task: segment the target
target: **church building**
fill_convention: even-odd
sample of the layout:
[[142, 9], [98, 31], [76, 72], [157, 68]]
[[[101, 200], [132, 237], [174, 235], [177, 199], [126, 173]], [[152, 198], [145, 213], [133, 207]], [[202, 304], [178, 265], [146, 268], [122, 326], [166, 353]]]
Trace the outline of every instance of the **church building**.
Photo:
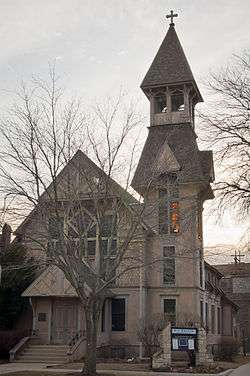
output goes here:
[[[160, 263], [152, 263], [151, 267], [131, 272], [127, 278], [123, 278], [112, 288], [113, 298], [108, 298], [105, 302], [99, 329], [98, 348], [101, 354], [107, 353], [111, 356], [128, 356], [141, 353], [141, 345], [137, 335], [138, 322], [142, 319], [149, 320], [163, 313], [174, 326], [203, 326], [207, 332], [207, 344], [211, 346], [220, 343], [223, 336], [229, 338], [234, 337], [235, 315], [238, 307], [228, 299], [220, 286], [222, 274], [204, 261], [203, 246], [203, 226], [202, 215], [204, 202], [214, 198], [211, 184], [214, 180], [213, 156], [210, 150], [200, 151], [197, 144], [195, 117], [195, 106], [203, 100], [176, 32], [172, 17], [170, 26], [157, 53], [142, 82], [141, 89], [147, 98], [150, 111], [150, 120], [147, 138], [132, 181], [132, 187], [143, 199], [145, 210], [144, 222], [147, 229], [140, 245], [147, 260], [161, 259]], [[63, 355], [75, 360], [79, 355], [78, 350], [84, 351], [84, 324], [82, 318], [82, 309], [75, 291], [59, 269], [50, 265], [24, 292], [22, 296], [29, 297], [33, 314], [32, 329], [38, 344], [62, 346]], [[25, 233], [34, 229], [33, 216], [29, 215], [15, 232], [22, 235], [25, 244]], [[72, 159], [93, 164], [80, 150]], [[27, 353], [21, 351], [13, 356], [27, 361]], [[32, 252], [32, 245], [27, 243]]]

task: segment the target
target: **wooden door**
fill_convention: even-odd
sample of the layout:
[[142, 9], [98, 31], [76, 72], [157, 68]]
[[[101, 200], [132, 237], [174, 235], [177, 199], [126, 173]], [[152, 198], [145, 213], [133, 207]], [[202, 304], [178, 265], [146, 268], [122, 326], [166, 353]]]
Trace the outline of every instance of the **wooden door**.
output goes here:
[[51, 342], [55, 344], [68, 344], [77, 331], [77, 307], [78, 307], [76, 302], [72, 300], [68, 301], [55, 301], [53, 305], [52, 321], [51, 336]]

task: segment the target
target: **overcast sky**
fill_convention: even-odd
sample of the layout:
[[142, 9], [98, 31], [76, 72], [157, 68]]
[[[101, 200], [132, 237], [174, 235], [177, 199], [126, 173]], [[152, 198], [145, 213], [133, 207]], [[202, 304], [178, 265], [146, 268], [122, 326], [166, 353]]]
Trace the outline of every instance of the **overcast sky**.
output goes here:
[[[168, 21], [164, 18], [171, 8], [180, 15], [175, 21], [177, 32], [199, 86], [203, 93], [202, 83], [206, 78], [210, 69], [215, 69], [225, 64], [233, 53], [239, 53], [250, 48], [249, 34], [250, 0], [237, 1], [229, 0], [177, 0], [173, 1], [159, 0], [0, 0], [0, 110], [9, 97], [8, 91], [16, 87], [20, 79], [27, 79], [33, 74], [45, 75], [48, 70], [48, 62], [57, 61], [57, 71], [65, 77], [65, 84], [70, 94], [80, 96], [87, 101], [94, 97], [102, 97], [122, 86], [142, 102], [146, 109], [148, 104], [139, 88], [141, 82], [168, 28]], [[234, 226], [228, 214], [223, 226], [213, 224], [211, 219], [205, 222], [205, 244], [236, 243], [247, 224]]]

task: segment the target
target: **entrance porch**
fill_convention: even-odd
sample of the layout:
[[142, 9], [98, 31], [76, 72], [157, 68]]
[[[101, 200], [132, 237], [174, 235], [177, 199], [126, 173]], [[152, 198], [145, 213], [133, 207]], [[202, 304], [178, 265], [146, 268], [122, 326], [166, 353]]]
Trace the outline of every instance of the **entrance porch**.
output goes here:
[[78, 298], [68, 298], [40, 297], [38, 298], [31, 298], [31, 303], [33, 311], [33, 331], [35, 332], [38, 339], [41, 344], [64, 345], [68, 345], [73, 338], [77, 335], [77, 333], [84, 329], [84, 323], [83, 314]]

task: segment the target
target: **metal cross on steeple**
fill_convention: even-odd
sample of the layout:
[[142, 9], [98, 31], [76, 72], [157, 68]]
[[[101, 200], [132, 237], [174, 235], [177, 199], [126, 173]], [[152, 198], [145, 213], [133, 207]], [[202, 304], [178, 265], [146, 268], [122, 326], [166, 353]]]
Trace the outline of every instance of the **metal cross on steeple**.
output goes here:
[[170, 26], [174, 26], [174, 22], [173, 21], [174, 17], [178, 17], [178, 16], [177, 12], [175, 15], [172, 9], [170, 12], [170, 15], [166, 15], [167, 20], [169, 17], [171, 20]]

